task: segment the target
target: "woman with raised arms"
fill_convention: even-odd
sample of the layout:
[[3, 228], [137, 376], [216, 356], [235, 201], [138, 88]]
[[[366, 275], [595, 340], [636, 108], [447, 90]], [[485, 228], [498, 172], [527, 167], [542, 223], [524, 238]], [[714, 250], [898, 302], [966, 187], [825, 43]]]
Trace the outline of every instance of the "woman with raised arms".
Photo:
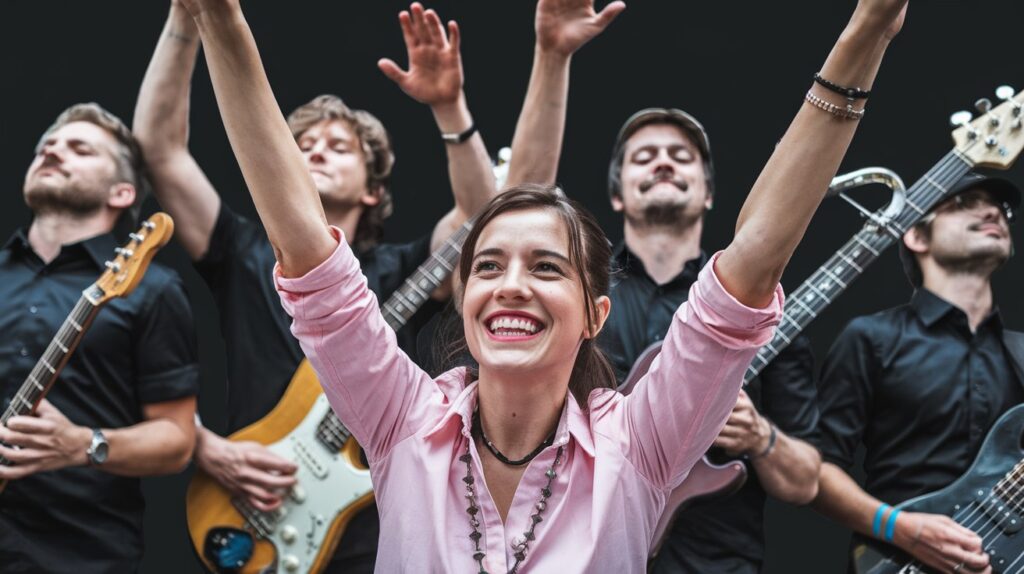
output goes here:
[[[865, 99], [848, 104], [836, 86], [870, 89], [886, 47], [901, 28], [907, 0], [861, 0], [819, 73], [827, 81], [816, 83], [752, 189], [739, 215], [734, 241], [707, 265], [668, 332], [660, 358], [628, 397], [615, 392], [612, 373], [592, 342], [608, 315], [608, 243], [592, 216], [554, 190], [524, 186], [509, 190], [486, 207], [465, 245], [458, 270], [462, 283], [458, 297], [468, 350], [480, 365], [475, 373], [460, 367], [433, 380], [399, 351], [343, 235], [326, 224], [317, 192], [270, 89], [254, 41], [236, 0], [183, 0], [200, 30], [215, 91], [230, 140], [278, 258], [277, 281], [283, 303], [294, 319], [293, 330], [317, 372], [333, 408], [367, 452], [381, 516], [381, 537], [376, 569], [382, 572], [644, 572], [651, 536], [670, 490], [681, 482], [723, 426], [736, 399], [744, 371], [759, 346], [769, 341], [783, 308], [779, 279], [850, 143]], [[596, 15], [591, 0], [559, 0], [567, 10], [579, 10], [596, 29], [623, 8], [618, 1]]]

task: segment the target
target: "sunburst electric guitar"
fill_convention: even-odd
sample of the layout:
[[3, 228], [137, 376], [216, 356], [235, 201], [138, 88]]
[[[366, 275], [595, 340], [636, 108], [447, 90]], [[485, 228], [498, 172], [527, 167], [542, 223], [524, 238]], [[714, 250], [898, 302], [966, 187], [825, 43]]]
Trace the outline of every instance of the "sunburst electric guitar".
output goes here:
[[[126, 296], [131, 293], [141, 280], [152, 259], [160, 248], [168, 242], [173, 233], [173, 220], [165, 213], [156, 213], [143, 223], [135, 233], [130, 234], [129, 242], [115, 251], [115, 257], [106, 263], [107, 270], [92, 284], [84, 290], [80, 298], [48, 345], [45, 351], [12, 399], [0, 418], [0, 424], [6, 425], [13, 416], [31, 415], [55, 383], [61, 371], [82, 339], [89, 326], [105, 304], [113, 298]], [[10, 461], [0, 455], [0, 465], [11, 465]], [[0, 492], [6, 485], [6, 481], [0, 481]]]
[[[1011, 87], [1003, 86], [996, 91], [1003, 103], [993, 109], [989, 100], [979, 100], [977, 105], [982, 115], [972, 121], [970, 113], [960, 112], [951, 119], [957, 127], [953, 132], [955, 147], [910, 188], [903, 197], [889, 205], [880, 216], [871, 216], [865, 226], [806, 281], [787, 298], [782, 319], [771, 342], [760, 349], [744, 375], [744, 384], [749, 383], [815, 318], [833, 301], [885, 250], [894, 244], [934, 206], [948, 197], [948, 192], [959, 179], [976, 167], [1008, 169], [1024, 147], [1024, 91], [1016, 95]], [[705, 456], [694, 468], [686, 480], [672, 492], [653, 539], [651, 555], [655, 555], [679, 511], [701, 500], [731, 494], [740, 488], [746, 479], [746, 469], [742, 462], [735, 460], [716, 465]], [[621, 389], [628, 393], [650, 366], [660, 349], [659, 343], [644, 351]]]
[[[187, 520], [192, 542], [205, 566], [216, 573], [252, 574], [266, 572], [320, 572], [329, 561], [347, 525], [353, 516], [374, 501], [369, 471], [361, 461], [359, 445], [332, 410], [308, 361], [303, 360], [277, 407], [262, 419], [230, 436], [229, 440], [258, 442], [297, 465], [296, 484], [276, 511], [262, 512], [252, 507], [242, 498], [234, 496], [207, 474], [197, 471], [187, 492]], [[381, 307], [384, 320], [397, 332], [429, 298], [454, 270], [463, 243], [475, 220], [470, 219], [421, 265]], [[507, 176], [508, 150], [504, 148], [494, 171], [499, 188]]]

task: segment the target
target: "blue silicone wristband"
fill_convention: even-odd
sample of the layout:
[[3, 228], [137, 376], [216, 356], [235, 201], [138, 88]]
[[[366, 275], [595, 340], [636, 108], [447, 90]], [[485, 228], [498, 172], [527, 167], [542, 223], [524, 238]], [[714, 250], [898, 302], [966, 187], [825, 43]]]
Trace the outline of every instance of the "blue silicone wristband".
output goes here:
[[881, 535], [882, 525], [882, 519], [885, 511], [891, 507], [883, 502], [877, 510], [873, 521], [872, 532], [873, 536], [877, 538]]
[[896, 520], [901, 511], [898, 509], [894, 509], [890, 515], [886, 525], [885, 534], [885, 542], [892, 542], [893, 540], [894, 532], [896, 524]]

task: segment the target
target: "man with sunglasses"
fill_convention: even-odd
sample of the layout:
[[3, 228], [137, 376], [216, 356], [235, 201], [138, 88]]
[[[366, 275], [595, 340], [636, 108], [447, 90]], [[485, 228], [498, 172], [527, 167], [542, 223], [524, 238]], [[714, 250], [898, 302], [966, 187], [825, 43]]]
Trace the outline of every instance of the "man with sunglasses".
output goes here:
[[[853, 320], [839, 336], [824, 363], [820, 392], [820, 444], [823, 460], [815, 508], [861, 535], [889, 541], [940, 572], [985, 571], [988, 563], [979, 536], [946, 516], [894, 511], [888, 506], [943, 488], [969, 470], [990, 428], [1003, 413], [1024, 400], [1024, 334], [1005, 329], [993, 299], [991, 277], [1011, 256], [1013, 248], [1009, 225], [1022, 198], [1019, 190], [1008, 180], [968, 174], [949, 191], [949, 196], [904, 235], [900, 250], [904, 270], [916, 290], [909, 304]], [[863, 488], [848, 475], [860, 445], [865, 449]]]

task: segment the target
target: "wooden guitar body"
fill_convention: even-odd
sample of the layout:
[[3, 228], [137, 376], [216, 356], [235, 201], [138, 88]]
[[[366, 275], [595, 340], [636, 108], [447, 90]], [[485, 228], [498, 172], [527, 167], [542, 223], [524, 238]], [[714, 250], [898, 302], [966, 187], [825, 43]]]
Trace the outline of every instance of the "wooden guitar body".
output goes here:
[[320, 572], [330, 559], [344, 529], [353, 516], [374, 501], [369, 471], [360, 460], [359, 445], [349, 437], [340, 450], [334, 451], [316, 439], [318, 427], [329, 413], [330, 407], [311, 366], [304, 359], [278, 405], [264, 418], [230, 436], [233, 441], [254, 441], [265, 445], [276, 454], [297, 463], [297, 484], [276, 512], [264, 513], [251, 508], [244, 500], [234, 497], [209, 475], [198, 470], [190, 484], [186, 499], [187, 521], [193, 545], [205, 566], [214, 572], [235, 572], [242, 574], [265, 572]]
[[[983, 543], [995, 573], [1015, 573], [1024, 570], [1024, 535], [1020, 532], [1024, 522], [1024, 430], [1024, 405], [1019, 405], [1004, 414], [996, 423], [987, 437], [974, 463], [962, 477], [944, 489], [909, 500], [897, 506], [900, 510], [948, 515], [983, 537]], [[894, 574], [929, 573], [934, 571], [916, 561], [895, 547], [873, 540], [857, 544], [853, 551], [854, 570], [859, 574]]]

